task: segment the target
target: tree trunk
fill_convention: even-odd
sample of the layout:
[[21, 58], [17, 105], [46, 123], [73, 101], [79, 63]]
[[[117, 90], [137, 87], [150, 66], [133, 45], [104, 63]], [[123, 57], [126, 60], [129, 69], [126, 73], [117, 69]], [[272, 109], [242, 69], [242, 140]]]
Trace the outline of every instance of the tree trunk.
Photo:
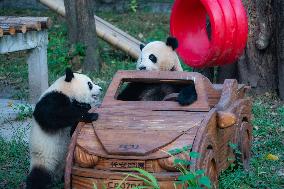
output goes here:
[[68, 35], [69, 41], [72, 45], [73, 44], [77, 43], [77, 24], [76, 13], [75, 4], [75, 0], [64, 0], [64, 3], [66, 11], [66, 21], [68, 29]]
[[278, 67], [278, 86], [279, 94], [282, 100], [284, 100], [284, 1], [282, 0], [274, 0], [274, 7], [276, 14], [276, 33], [277, 49]]
[[273, 38], [272, 31], [274, 30], [273, 26], [275, 21], [271, 5], [272, 0], [243, 0], [245, 6], [247, 7], [249, 19], [249, 33], [247, 45], [244, 56], [240, 60], [238, 63], [239, 82], [246, 84], [249, 84], [256, 93], [259, 94], [269, 91], [274, 91], [278, 88], [277, 83], [277, 69], [276, 48], [275, 39]]
[[[95, 21], [94, 16], [94, 0], [63, 0], [66, 8], [66, 15], [69, 33], [69, 39], [71, 44], [74, 49], [77, 44], [82, 44], [85, 48], [85, 55], [83, 64], [82, 68], [84, 72], [99, 71], [101, 67], [99, 56], [99, 51], [96, 33]], [[77, 56], [73, 58], [72, 64], [76, 67], [76, 63], [81, 60]]]

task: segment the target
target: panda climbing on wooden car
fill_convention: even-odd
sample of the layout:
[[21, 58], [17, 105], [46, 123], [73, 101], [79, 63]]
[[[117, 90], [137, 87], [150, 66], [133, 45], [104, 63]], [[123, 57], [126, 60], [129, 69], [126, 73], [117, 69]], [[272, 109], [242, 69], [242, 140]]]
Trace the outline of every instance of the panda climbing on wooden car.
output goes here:
[[42, 95], [36, 105], [33, 114], [33, 123], [30, 135], [30, 172], [27, 178], [26, 185], [26, 189], [48, 189], [53, 182], [63, 177], [65, 165], [65, 160], [68, 146], [71, 138], [70, 133], [80, 121], [87, 122], [91, 122], [98, 119], [98, 113], [89, 113], [88, 110], [91, 109], [91, 104], [97, 101], [101, 88], [93, 83], [90, 78], [85, 75], [77, 73], [73, 73], [71, 69], [67, 67], [65, 76], [62, 77], [55, 81]]
[[[174, 93], [178, 93], [176, 100], [180, 105], [189, 105], [197, 100], [197, 95], [194, 83], [192, 83], [185, 85], [177, 85], [165, 83], [160, 84], [154, 83], [132, 82], [127, 85], [118, 95], [117, 99], [125, 101], [160, 101], [164, 100], [169, 95]], [[161, 41], [156, 41], [148, 43], [145, 47], [142, 43], [140, 46], [141, 52], [136, 64], [136, 69], [143, 71], [178, 71], [183, 71], [181, 64], [175, 51], [176, 48], [178, 48], [178, 42], [176, 38], [172, 37], [168, 37], [166, 43]]]

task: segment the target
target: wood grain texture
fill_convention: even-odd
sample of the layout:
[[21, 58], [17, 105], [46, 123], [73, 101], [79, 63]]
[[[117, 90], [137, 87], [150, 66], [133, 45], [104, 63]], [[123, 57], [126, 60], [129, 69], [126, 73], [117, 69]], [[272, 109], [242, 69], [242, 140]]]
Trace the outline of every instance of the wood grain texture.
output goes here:
[[[212, 85], [208, 79], [198, 73], [192, 72], [183, 72], [161, 71], [149, 71], [145, 72], [137, 71], [118, 71], [114, 77], [108, 89], [101, 106], [102, 108], [111, 107], [115, 108], [123, 106], [128, 109], [135, 109], [162, 110], [176, 110], [199, 111], [209, 111], [211, 107], [215, 106], [218, 102], [220, 97], [220, 91], [214, 89]], [[136, 81], [143, 82], [169, 82], [170, 80], [183, 81], [193, 81], [198, 95], [197, 101], [192, 104], [188, 106], [180, 106], [177, 102], [173, 102], [167, 101], [166, 102], [160, 101], [131, 101], [133, 102], [116, 100], [118, 89], [122, 81], [127, 81], [132, 82]]]
[[[118, 180], [110, 179], [98, 179], [83, 177], [77, 176], [73, 176], [72, 179], [72, 183], [73, 189], [89, 189], [94, 188], [94, 185], [96, 185], [96, 187], [100, 189], [105, 187], [108, 189], [114, 189], [122, 182], [120, 181], [124, 178]], [[139, 186], [145, 186], [145, 185], [142, 181], [134, 180], [127, 180], [127, 181], [121, 184], [121, 188], [124, 189], [130, 189]], [[174, 180], [163, 181], [159, 181], [160, 189], [175, 189], [174, 185], [173, 184], [175, 180], [173, 179]], [[178, 189], [179, 189], [183, 188], [180, 186], [175, 187]]]
[[[79, 161], [75, 160], [75, 165], [72, 166], [72, 183], [75, 188], [92, 188], [94, 183], [99, 187], [115, 188], [131, 169], [137, 167], [153, 173], [159, 182], [162, 189], [173, 189], [173, 184], [179, 174], [178, 170], [174, 163], [175, 158], [190, 160], [193, 164], [186, 168], [193, 170], [204, 169], [206, 174], [211, 180], [214, 188], [218, 188], [218, 175], [224, 170], [238, 157], [243, 163], [244, 169], [248, 169], [250, 154], [250, 148], [252, 136], [251, 115], [251, 100], [244, 97], [247, 90], [245, 85], [240, 85], [234, 80], [225, 80], [224, 85], [213, 85], [204, 77], [195, 73], [186, 74], [180, 73], [152, 72], [144, 78], [141, 72], [121, 72], [117, 73], [107, 92], [106, 96], [101, 107], [95, 111], [100, 115], [99, 119], [91, 124], [85, 124], [78, 136], [76, 146], [83, 152], [98, 159], [94, 167], [88, 168], [79, 167]], [[178, 79], [186, 81], [191, 80], [195, 82], [198, 95], [198, 99], [195, 105], [184, 107], [179, 106], [173, 102], [162, 102], [154, 104], [143, 102], [119, 102], [115, 98], [120, 83], [124, 80], [150, 82], [158, 80], [162, 82], [174, 82]], [[200, 153], [201, 158], [191, 158], [185, 153], [178, 153], [173, 157], [169, 155], [168, 150], [179, 149], [192, 144], [192, 151]], [[128, 178], [123, 187], [130, 188], [143, 183], [133, 178]], [[243, 155], [239, 157], [229, 143], [235, 144]]]
[[[139, 157], [140, 156], [128, 155], [130, 156], [119, 155], [117, 156], [112, 154], [108, 154], [106, 150], [103, 147], [97, 136], [94, 131], [93, 127], [89, 124], [83, 128], [79, 136], [78, 135], [77, 145], [83, 148], [88, 151], [88, 153], [102, 157], [107, 158], [111, 158], [132, 159], [153, 159], [169, 157], [170, 156], [166, 152], [174, 148], [180, 148], [184, 147], [184, 143], [188, 143], [190, 144], [194, 139], [197, 129], [196, 127], [193, 128], [182, 134], [178, 139], [173, 141], [168, 145], [167, 144], [164, 148], [163, 146], [152, 153]], [[157, 140], [157, 137], [153, 139]]]
[[74, 156], [75, 158], [75, 162], [81, 167], [90, 168], [95, 166], [98, 161], [98, 157], [90, 154], [86, 151], [80, 147], [78, 146], [75, 147], [75, 152]]
[[64, 178], [64, 188], [67, 189], [72, 188], [71, 183], [71, 177], [73, 162], [74, 156], [74, 152], [78, 135], [80, 131], [84, 126], [84, 123], [80, 122], [82, 123], [79, 123], [74, 132], [71, 138], [71, 142], [68, 148], [68, 152], [66, 158], [66, 162]]

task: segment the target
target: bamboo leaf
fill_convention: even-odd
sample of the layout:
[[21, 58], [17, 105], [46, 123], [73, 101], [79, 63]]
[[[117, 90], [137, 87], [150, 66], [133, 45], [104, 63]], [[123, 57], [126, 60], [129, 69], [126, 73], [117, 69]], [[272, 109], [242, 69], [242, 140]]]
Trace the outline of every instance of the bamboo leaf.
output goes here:
[[130, 175], [129, 174], [122, 180], [121, 181], [117, 187], [114, 189], [120, 189], [122, 184], [123, 184]]
[[209, 188], [211, 187], [211, 183], [209, 178], [207, 176], [203, 176], [199, 178], [199, 183]]
[[167, 152], [171, 155], [175, 155], [180, 153], [184, 151], [181, 149], [177, 149], [179, 148], [175, 149], [172, 149]]
[[189, 173], [185, 175], [181, 175], [178, 177], [178, 181], [182, 181], [183, 182], [195, 179], [195, 175], [191, 173]]
[[186, 145], [188, 146], [184, 146], [182, 149], [183, 151], [187, 151], [191, 149], [192, 147], [192, 145]]
[[197, 170], [194, 172], [198, 175], [202, 175], [205, 174], [205, 171], [201, 169]]
[[174, 165], [181, 164], [182, 165], [186, 165], [187, 166], [192, 164], [193, 163], [185, 159], [174, 159]]
[[151, 183], [152, 183], [151, 185], [156, 188], [159, 188], [159, 185], [157, 179], [150, 173], [142, 169], [138, 168], [134, 168], [131, 170], [135, 171], [139, 172], [139, 173], [149, 179], [150, 179]]
[[128, 174], [129, 176], [137, 179], [144, 182], [146, 184], [152, 186], [152, 183], [148, 180], [140, 176], [133, 174], [129, 173], [131, 174]]
[[133, 189], [142, 189], [151, 188], [148, 186], [137, 186], [135, 187], [131, 188]]
[[189, 153], [189, 156], [192, 158], [200, 158], [201, 157], [200, 153], [196, 152], [193, 152], [193, 151]]

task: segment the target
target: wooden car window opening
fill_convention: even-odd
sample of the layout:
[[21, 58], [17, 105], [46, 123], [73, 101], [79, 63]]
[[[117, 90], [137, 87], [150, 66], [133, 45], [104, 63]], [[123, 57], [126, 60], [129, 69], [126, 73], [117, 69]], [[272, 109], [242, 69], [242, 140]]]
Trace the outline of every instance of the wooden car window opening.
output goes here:
[[[176, 99], [180, 91], [185, 87], [190, 85], [194, 85], [194, 81], [192, 80], [178, 80], [152, 79], [123, 79], [120, 84], [116, 93], [115, 98], [117, 101], [117, 97], [126, 87], [128, 85], [131, 83], [134, 83], [139, 85], [141, 84], [142, 85], [150, 88], [155, 87], [159, 87], [165, 84], [171, 88], [172, 87], [174, 88], [174, 92], [163, 96], [160, 98], [153, 100], [146, 100], [149, 101], [176, 101]], [[122, 98], [119, 100], [126, 101], [140, 101], [138, 100], [127, 100], [127, 97], [121, 96]], [[138, 92], [137, 97], [138, 98], [141, 93], [139, 93]]]

